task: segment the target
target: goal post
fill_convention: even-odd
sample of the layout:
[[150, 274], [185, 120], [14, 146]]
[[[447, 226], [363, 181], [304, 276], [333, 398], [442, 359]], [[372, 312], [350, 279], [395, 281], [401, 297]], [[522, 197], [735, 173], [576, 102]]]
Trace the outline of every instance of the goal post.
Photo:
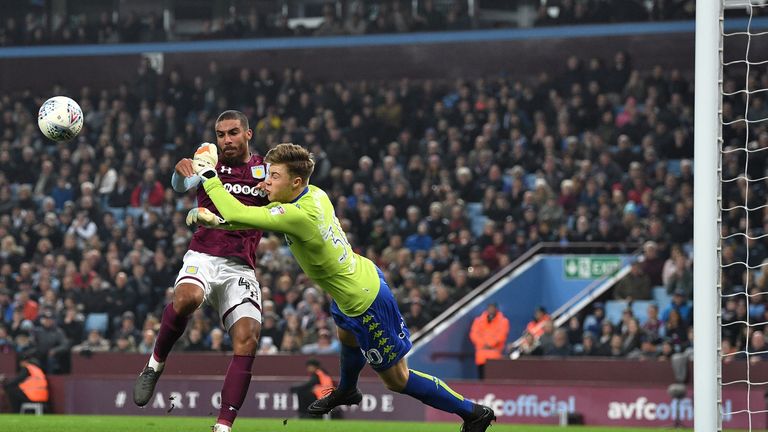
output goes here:
[[722, 0], [696, 0], [695, 48], [694, 158], [694, 301], [694, 368], [693, 372], [694, 404], [694, 432], [708, 432], [721, 430], [720, 365], [719, 351], [720, 341], [720, 296], [718, 291], [720, 267], [719, 254], [719, 220], [720, 180], [719, 169], [721, 84], [722, 8]]

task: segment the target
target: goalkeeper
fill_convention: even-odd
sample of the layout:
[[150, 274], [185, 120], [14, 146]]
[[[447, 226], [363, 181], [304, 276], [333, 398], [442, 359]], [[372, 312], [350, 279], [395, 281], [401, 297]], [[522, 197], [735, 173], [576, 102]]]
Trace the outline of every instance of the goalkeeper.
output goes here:
[[367, 360], [389, 390], [409, 395], [432, 407], [459, 415], [464, 422], [461, 430], [465, 432], [485, 431], [496, 418], [492, 409], [473, 403], [451, 389], [441, 380], [425, 373], [409, 369], [404, 357], [411, 347], [410, 335], [382, 273], [373, 262], [353, 251], [335, 215], [334, 207], [324, 191], [308, 183], [315, 164], [307, 150], [295, 144], [280, 144], [268, 152], [265, 159], [270, 165], [266, 180], [261, 184], [271, 203], [264, 207], [247, 206], [241, 203], [224, 188], [216, 173], [217, 150], [215, 145], [206, 143], [196, 152], [193, 163], [195, 170], [204, 180], [203, 186], [224, 220], [204, 208], [192, 209], [187, 217], [187, 224], [196, 223], [226, 229], [261, 229], [284, 233], [288, 246], [305, 273], [333, 298], [331, 312], [338, 328], [338, 335], [342, 344], [340, 381], [338, 387], [327, 395], [311, 404], [307, 411], [315, 415], [328, 414], [334, 407], [361, 403], [362, 395], [357, 387], [358, 377]]

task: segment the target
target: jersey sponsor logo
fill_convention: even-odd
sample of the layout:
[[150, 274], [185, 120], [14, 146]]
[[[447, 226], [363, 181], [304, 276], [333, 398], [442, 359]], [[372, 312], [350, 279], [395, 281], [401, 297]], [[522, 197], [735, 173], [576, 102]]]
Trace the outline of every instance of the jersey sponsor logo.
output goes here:
[[281, 206], [277, 205], [279, 206], [272, 207], [269, 211], [271, 215], [275, 216], [285, 214], [285, 209]]
[[255, 178], [261, 179], [266, 177], [266, 170], [264, 165], [258, 165], [256, 166], [252, 166], [251, 169], [252, 176]]
[[191, 274], [197, 274], [198, 270], [198, 267], [196, 266], [187, 266], [185, 272]]
[[232, 173], [232, 169], [231, 167], [227, 167], [222, 165], [220, 168], [220, 172], [223, 173], [231, 174]]
[[237, 184], [223, 183], [224, 188], [229, 192], [236, 195], [241, 195], [262, 196], [261, 191], [254, 186]]

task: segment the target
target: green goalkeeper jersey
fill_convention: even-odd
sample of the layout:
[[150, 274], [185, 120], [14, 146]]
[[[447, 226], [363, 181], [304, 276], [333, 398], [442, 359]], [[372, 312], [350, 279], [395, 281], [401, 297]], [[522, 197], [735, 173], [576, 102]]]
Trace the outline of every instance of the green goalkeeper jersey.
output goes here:
[[348, 316], [359, 316], [367, 310], [378, 294], [380, 281], [376, 267], [372, 261], [355, 253], [352, 249], [335, 214], [334, 208], [326, 193], [320, 188], [310, 185], [292, 203], [273, 203], [260, 207], [244, 205], [226, 190], [217, 177], [206, 181], [202, 185], [223, 218], [234, 228], [252, 228], [284, 233], [288, 246], [304, 272], [335, 300], [340, 310]]

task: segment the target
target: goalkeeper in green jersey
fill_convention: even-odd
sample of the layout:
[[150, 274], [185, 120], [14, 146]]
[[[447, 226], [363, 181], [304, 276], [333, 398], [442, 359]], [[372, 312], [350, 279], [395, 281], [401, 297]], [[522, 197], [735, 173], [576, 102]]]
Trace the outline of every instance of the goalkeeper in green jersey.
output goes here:
[[309, 406], [308, 411], [319, 416], [338, 406], [357, 404], [363, 399], [357, 387], [358, 376], [367, 361], [390, 390], [412, 396], [435, 408], [460, 415], [464, 422], [461, 430], [465, 432], [485, 431], [496, 418], [492, 409], [473, 403], [451, 389], [441, 380], [425, 373], [409, 369], [404, 357], [411, 347], [410, 335], [382, 273], [373, 262], [353, 251], [335, 215], [334, 208], [325, 192], [308, 183], [315, 166], [310, 153], [299, 145], [281, 143], [268, 152], [265, 159], [270, 165], [266, 180], [260, 185], [272, 203], [264, 207], [246, 206], [229, 193], [218, 178], [214, 168], [218, 159], [215, 145], [205, 143], [197, 151], [192, 162], [196, 172], [204, 181], [203, 188], [220, 212], [221, 218], [204, 208], [191, 209], [186, 222], [225, 229], [259, 229], [284, 233], [288, 246], [303, 270], [315, 283], [332, 297], [331, 312], [338, 329], [338, 336], [341, 343], [341, 375], [338, 388]]

